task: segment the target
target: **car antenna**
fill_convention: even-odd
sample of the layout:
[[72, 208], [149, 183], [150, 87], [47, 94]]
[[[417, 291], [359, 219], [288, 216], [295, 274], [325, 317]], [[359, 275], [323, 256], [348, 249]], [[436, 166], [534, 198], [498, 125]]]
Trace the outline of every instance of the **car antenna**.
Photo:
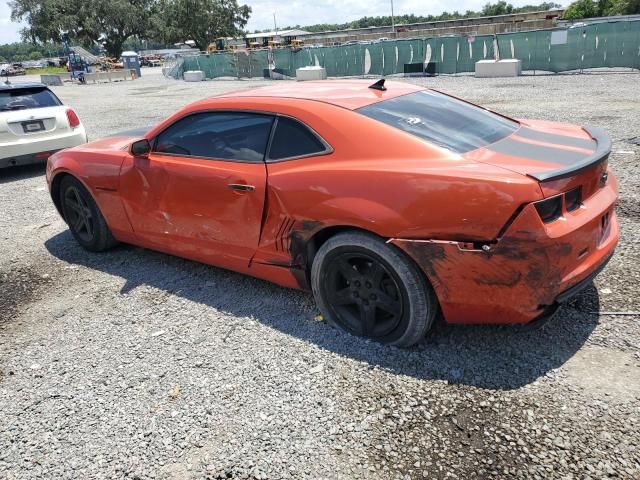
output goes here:
[[384, 91], [388, 90], [387, 89], [384, 84], [385, 84], [385, 80], [384, 77], [373, 84], [368, 87], [368, 88], [376, 90]]

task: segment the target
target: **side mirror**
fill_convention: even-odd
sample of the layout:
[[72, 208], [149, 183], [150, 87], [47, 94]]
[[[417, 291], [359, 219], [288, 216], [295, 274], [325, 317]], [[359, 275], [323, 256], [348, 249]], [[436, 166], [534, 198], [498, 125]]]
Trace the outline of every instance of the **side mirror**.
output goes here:
[[131, 152], [133, 156], [140, 157], [147, 157], [151, 150], [151, 145], [147, 139], [143, 139], [135, 142], [131, 145]]

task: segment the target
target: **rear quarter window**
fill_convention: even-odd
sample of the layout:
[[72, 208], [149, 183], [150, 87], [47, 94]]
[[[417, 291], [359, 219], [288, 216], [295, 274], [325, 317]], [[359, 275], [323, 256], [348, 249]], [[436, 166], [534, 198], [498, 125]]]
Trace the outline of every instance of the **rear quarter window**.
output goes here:
[[426, 90], [382, 101], [359, 109], [359, 113], [399, 129], [457, 153], [464, 153], [488, 145], [508, 136], [519, 128], [517, 122], [462, 101], [437, 92]]
[[269, 151], [268, 160], [273, 161], [295, 158], [320, 154], [327, 152], [328, 148], [311, 130], [301, 123], [291, 118], [282, 116], [278, 117], [275, 130]]
[[55, 95], [46, 88], [17, 88], [8, 90], [0, 90], [0, 111], [6, 111], [57, 106], [62, 104]]

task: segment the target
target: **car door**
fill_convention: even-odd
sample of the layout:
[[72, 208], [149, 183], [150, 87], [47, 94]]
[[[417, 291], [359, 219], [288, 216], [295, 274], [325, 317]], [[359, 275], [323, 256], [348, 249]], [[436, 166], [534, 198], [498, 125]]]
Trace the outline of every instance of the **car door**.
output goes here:
[[124, 205], [135, 233], [144, 243], [161, 250], [228, 268], [239, 269], [246, 267], [258, 244], [265, 198], [266, 178], [265, 154], [274, 118], [269, 115], [230, 111], [220, 112], [211, 111], [191, 114], [178, 120], [151, 140], [152, 152], [145, 158], [132, 157], [126, 160], [121, 172], [120, 190]]

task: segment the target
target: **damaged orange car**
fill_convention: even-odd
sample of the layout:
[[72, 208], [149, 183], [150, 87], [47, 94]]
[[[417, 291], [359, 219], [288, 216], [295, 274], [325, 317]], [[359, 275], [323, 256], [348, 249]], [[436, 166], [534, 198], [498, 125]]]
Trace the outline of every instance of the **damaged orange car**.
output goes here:
[[103, 251], [121, 241], [255, 276], [288, 287], [312, 290], [325, 319], [349, 332], [398, 346], [409, 346], [421, 340], [432, 325], [439, 310], [448, 323], [526, 324], [548, 316], [562, 303], [586, 286], [611, 258], [620, 235], [614, 208], [617, 198], [617, 183], [607, 164], [612, 142], [602, 130], [544, 121], [512, 119], [439, 92], [406, 83], [356, 80], [281, 84], [220, 95], [190, 104], [153, 128], [129, 132], [56, 153], [48, 160], [47, 177], [52, 199], [77, 241], [89, 251]]

